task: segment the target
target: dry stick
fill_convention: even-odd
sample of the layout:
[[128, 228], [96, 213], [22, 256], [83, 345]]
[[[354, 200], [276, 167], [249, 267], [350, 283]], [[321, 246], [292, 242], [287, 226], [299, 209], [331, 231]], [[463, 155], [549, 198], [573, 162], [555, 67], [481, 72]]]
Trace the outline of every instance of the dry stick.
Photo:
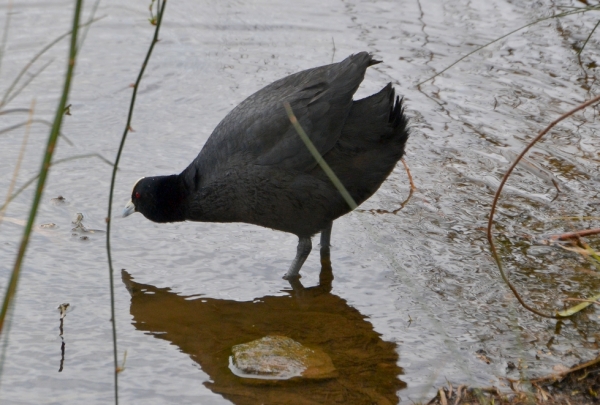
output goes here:
[[413, 181], [413, 179], [409, 168], [403, 157], [401, 160], [401, 161], [404, 166], [407, 173], [407, 174], [411, 188], [411, 190], [415, 190], [417, 189]]
[[594, 304], [600, 305], [600, 301], [591, 300], [587, 299], [569, 298], [565, 298], [564, 301], [569, 301], [582, 302], [586, 302]]
[[563, 241], [571, 239], [576, 239], [580, 237], [583, 237], [593, 235], [600, 234], [600, 228], [595, 228], [597, 229], [591, 229], [572, 232], [565, 233], [558, 235], [554, 235], [549, 238], [550, 240], [554, 241], [558, 240]]
[[585, 216], [579, 215], [577, 216], [562, 216], [552, 217], [549, 219], [554, 220], [573, 220], [573, 221], [577, 220], [581, 221], [586, 220], [596, 220], [600, 219], [600, 217], [596, 216]]
[[523, 307], [536, 314], [543, 317], [557, 319], [562, 318], [557, 315], [549, 315], [541, 312], [526, 304], [508, 278], [504, 271], [493, 240], [492, 231], [493, 220], [500, 194], [508, 178], [519, 162], [536, 143], [557, 124], [566, 118], [583, 109], [600, 101], [600, 95], [586, 102], [581, 104], [575, 108], [559, 117], [538, 134], [525, 148], [514, 161], [509, 168], [503, 178], [495, 194], [490, 213], [487, 230], [487, 238], [493, 255], [503, 279]]
[[467, 388], [466, 387], [465, 385], [459, 385], [458, 389], [457, 390], [456, 399], [454, 403], [454, 405], [458, 405], [460, 401], [462, 396], [462, 392], [463, 388]]
[[114, 272], [113, 267], [110, 241], [112, 208], [114, 189], [118, 166], [128, 132], [129, 132], [134, 108], [138, 89], [143, 75], [153, 50], [154, 46], [158, 41], [158, 36], [165, 7], [168, 0], [163, 0], [163, 4], [161, 8], [159, 0], [157, 4], [157, 10], [160, 9], [158, 19], [153, 38], [133, 88], [133, 92], [129, 108], [127, 119], [122, 137], [116, 157], [112, 173], [109, 195], [108, 208], [108, 213], [106, 219], [107, 226], [106, 239], [106, 247], [108, 259], [110, 288], [111, 306], [111, 317], [113, 345], [114, 370], [115, 404], [118, 404], [118, 376], [119, 368], [117, 354], [117, 343], [115, 313], [114, 298], [114, 281], [113, 276]]
[[77, 33], [78, 31], [80, 15], [83, 0], [76, 0], [73, 21], [73, 25], [67, 70], [62, 94], [57, 108], [53, 126], [50, 132], [40, 172], [37, 188], [16, 259], [6, 291], [0, 314], [0, 334], [1, 334], [9, 307], [12, 302], [16, 292], [20, 272], [31, 233], [44, 188], [50, 166], [51, 161], [59, 135], [63, 117], [64, 109], [66, 105], [75, 66]]
[[0, 211], [0, 226], [1, 224], [10, 198], [13, 190], [16, 183], [17, 178], [23, 158], [29, 135], [35, 107], [35, 99], [33, 99], [31, 104], [29, 118], [29, 125], [26, 126], [25, 134], [23, 138], [22, 143], [9, 187], [7, 192], [6, 199], [5, 203]]
[[[546, 381], [555, 380], [563, 377], [572, 373], [600, 363], [600, 355], [598, 357], [592, 360], [587, 362], [571, 368], [565, 371], [539, 378], [530, 380], [530, 383], [537, 383]], [[505, 377], [508, 381], [516, 383], [520, 381], [513, 379]]]
[[440, 400], [441, 404], [444, 405], [448, 405], [448, 404], [445, 393], [443, 389], [444, 388], [439, 388], [438, 393]]
[[395, 215], [405, 207], [412, 197], [415, 190], [411, 187], [409, 191], [409, 194], [405, 200], [401, 203], [399, 207], [392, 211], [381, 209], [372, 209], [366, 210], [358, 209], [355, 211], [360, 212], [369, 212], [373, 214], [390, 214]]
[[413, 179], [408, 166], [403, 158], [400, 160], [403, 164], [407, 173], [410, 185], [410, 189], [408, 197], [400, 204], [400, 207], [392, 211], [382, 209], [356, 210], [359, 212], [369, 212], [373, 214], [377, 213], [378, 214], [391, 214], [396, 215], [399, 211], [403, 209], [412, 197], [415, 190], [417, 189], [413, 181]]
[[399, 207], [392, 211], [381, 209], [372, 209], [366, 210], [358, 209], [355, 211], [360, 212], [368, 212], [374, 214], [390, 214], [395, 215], [404, 208], [409, 201], [412, 197], [414, 192], [415, 191], [411, 188], [407, 197], [400, 205]]

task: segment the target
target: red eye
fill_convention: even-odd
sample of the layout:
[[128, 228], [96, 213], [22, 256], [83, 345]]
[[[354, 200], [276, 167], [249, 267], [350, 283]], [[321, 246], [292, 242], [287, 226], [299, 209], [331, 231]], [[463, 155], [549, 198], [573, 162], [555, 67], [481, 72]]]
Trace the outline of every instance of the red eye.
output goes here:
[[135, 194], [135, 198], [138, 199], [140, 199], [141, 195], [139, 192], [136, 192]]

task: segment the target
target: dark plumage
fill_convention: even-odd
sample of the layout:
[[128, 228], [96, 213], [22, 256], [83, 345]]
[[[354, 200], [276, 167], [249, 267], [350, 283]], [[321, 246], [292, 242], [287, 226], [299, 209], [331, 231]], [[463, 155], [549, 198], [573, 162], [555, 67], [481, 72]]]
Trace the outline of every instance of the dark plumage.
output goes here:
[[402, 156], [408, 136], [407, 120], [403, 113], [402, 102], [395, 94], [391, 82], [375, 95], [353, 102], [353, 95], [362, 81], [367, 67], [379, 63], [366, 52], [361, 52], [338, 63], [302, 71], [274, 82], [249, 97], [230, 112], [218, 125], [195, 160], [179, 175], [143, 178], [135, 184], [130, 204], [126, 208], [124, 216], [136, 211], [155, 222], [197, 221], [210, 222], [244, 222], [295, 234], [299, 237], [298, 253], [285, 278], [296, 276], [311, 249], [311, 236], [321, 231], [321, 246], [328, 248], [332, 221], [350, 211], [349, 207], [310, 153], [290, 123], [282, 103], [288, 101], [300, 123], [322, 156], [339, 178], [357, 204], [361, 204], [377, 190]]

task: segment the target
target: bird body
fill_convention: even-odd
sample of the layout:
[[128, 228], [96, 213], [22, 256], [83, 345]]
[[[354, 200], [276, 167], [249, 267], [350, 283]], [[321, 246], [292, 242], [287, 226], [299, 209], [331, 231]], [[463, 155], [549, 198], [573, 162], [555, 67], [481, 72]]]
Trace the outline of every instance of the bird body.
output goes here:
[[379, 92], [362, 100], [354, 101], [353, 96], [361, 82], [368, 67], [379, 62], [366, 52], [360, 52], [340, 62], [303, 71], [276, 81], [250, 96], [231, 111], [218, 125], [194, 161], [179, 175], [143, 178], [134, 185], [131, 201], [123, 215], [138, 211], [154, 222], [200, 221], [205, 222], [244, 222], [295, 234], [300, 240], [297, 256], [286, 276], [296, 276], [310, 249], [310, 239], [315, 233], [322, 232], [321, 242], [328, 244], [332, 221], [352, 210], [317, 163], [291, 124], [283, 106], [283, 102], [289, 102], [299, 122], [321, 155], [341, 181], [357, 204], [362, 203], [376, 191], [402, 156], [408, 136], [407, 119], [390, 83]]

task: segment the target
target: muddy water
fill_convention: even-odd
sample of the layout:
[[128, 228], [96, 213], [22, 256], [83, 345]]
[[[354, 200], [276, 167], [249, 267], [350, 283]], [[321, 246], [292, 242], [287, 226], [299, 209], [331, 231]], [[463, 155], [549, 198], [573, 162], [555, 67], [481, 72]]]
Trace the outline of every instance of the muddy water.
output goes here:
[[[358, 96], [367, 96], [392, 81], [405, 99], [413, 130], [406, 158], [417, 188], [410, 198], [406, 173], [400, 164], [372, 200], [334, 224], [331, 257], [334, 281], [324, 279], [316, 249], [303, 267], [302, 287], [293, 288], [281, 278], [295, 252], [296, 237], [243, 224], [154, 224], [139, 216], [114, 220], [113, 244], [116, 270], [116, 315], [121, 359], [126, 351], [125, 371], [120, 375], [120, 393], [123, 403], [392, 403], [424, 400], [446, 381], [507, 389], [502, 377], [546, 375], [558, 364], [570, 365], [597, 354], [599, 312], [592, 307], [569, 321], [544, 320], [522, 309], [502, 282], [488, 251], [484, 230], [494, 190], [513, 155], [550, 121], [596, 92], [593, 64], [598, 60], [598, 41], [592, 37], [578, 64], [575, 52], [597, 22], [591, 14], [543, 22], [477, 53], [434, 80], [416, 85], [480, 44], [554, 11], [551, 1], [539, 1], [536, 8], [504, 0], [460, 2], [378, 1], [304, 1], [298, 2], [169, 2], [160, 40], [143, 81], [130, 134], [120, 168], [115, 199], [117, 209], [127, 201], [132, 184], [141, 176], [179, 172], [193, 159], [219, 120], [246, 96], [274, 80], [292, 72], [342, 59], [354, 51], [369, 50], [385, 62], [370, 69]], [[112, 351], [104, 227], [110, 167], [96, 157], [56, 164], [50, 176], [21, 280], [0, 387], [0, 399], [8, 403], [106, 403], [112, 399]], [[579, 255], [540, 242], [545, 236], [564, 231], [598, 226], [597, 190], [600, 182], [596, 112], [589, 110], [558, 126], [530, 153], [532, 168], [520, 167], [510, 181], [497, 216], [496, 236], [509, 275], [528, 302], [547, 312], [562, 307], [564, 297], [585, 298], [600, 290], [593, 266]], [[147, 21], [147, 2], [132, 4], [104, 1], [80, 54], [63, 135], [56, 159], [95, 153], [113, 161], [123, 127], [131, 89], [153, 30]], [[274, 333], [288, 335], [301, 343], [326, 351], [339, 371], [339, 379], [295, 385], [252, 386], [227, 372], [228, 347]], [[2, 91], [36, 51], [69, 28], [71, 1], [23, 2], [14, 3], [5, 59], [1, 63], [0, 87]], [[28, 107], [35, 98], [37, 118], [51, 118], [61, 84], [67, 45], [63, 41], [42, 58], [36, 69], [51, 63], [9, 107]], [[6, 282], [33, 193], [28, 189], [12, 203], [0, 227], [2, 284]], [[23, 130], [0, 135], [0, 190], [7, 191], [24, 134]], [[33, 124], [16, 187], [37, 173], [47, 127]], [[0, 129], [27, 119], [25, 113], [0, 116]], [[60, 337], [58, 304], [70, 303]], [[79, 212], [85, 215], [80, 226], [72, 223]], [[0, 12], [5, 17], [8, 5], [1, 3]], [[553, 179], [562, 190], [557, 199]]]

